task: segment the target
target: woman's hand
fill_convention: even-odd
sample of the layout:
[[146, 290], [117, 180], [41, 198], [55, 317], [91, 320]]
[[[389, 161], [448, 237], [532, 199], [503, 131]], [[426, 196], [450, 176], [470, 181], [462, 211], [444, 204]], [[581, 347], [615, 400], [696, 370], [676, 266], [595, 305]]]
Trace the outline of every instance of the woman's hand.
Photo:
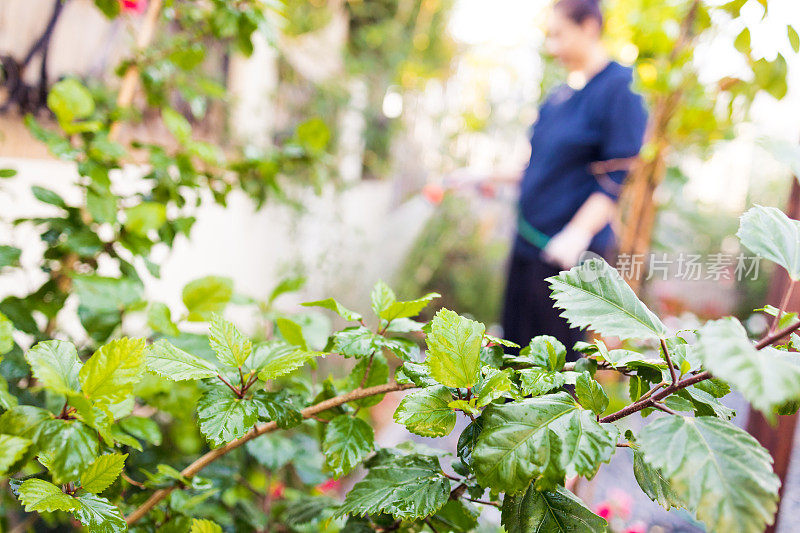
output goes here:
[[546, 261], [567, 270], [577, 265], [582, 254], [587, 251], [594, 234], [587, 230], [577, 225], [568, 224], [558, 233], [551, 238], [546, 246], [542, 251], [542, 258]]

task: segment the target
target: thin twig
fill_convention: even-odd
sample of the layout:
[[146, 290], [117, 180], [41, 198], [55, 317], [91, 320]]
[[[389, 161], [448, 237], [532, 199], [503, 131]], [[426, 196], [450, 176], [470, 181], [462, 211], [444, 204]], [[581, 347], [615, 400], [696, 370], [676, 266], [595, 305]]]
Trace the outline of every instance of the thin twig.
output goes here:
[[242, 396], [242, 392], [238, 389], [229, 383], [221, 374], [217, 374], [217, 377], [227, 386], [239, 397], [241, 398]]
[[666, 343], [665, 339], [661, 338], [660, 341], [661, 347], [663, 351], [664, 357], [668, 365], [673, 385], [677, 384], [678, 376], [676, 370], [669, 352]]
[[673, 415], [677, 415], [677, 413], [663, 404], [654, 401], [650, 403], [653, 407], [669, 414]]
[[493, 506], [498, 508], [502, 507], [502, 504], [498, 502], [482, 500], [470, 498], [464, 498], [467, 500], [471, 502], [480, 504]]
[[423, 520], [433, 532], [434, 533], [438, 533], [437, 529], [434, 527], [428, 518], [424, 518]]
[[772, 333], [778, 326], [782, 315], [787, 307], [796, 283], [797, 282], [791, 279], [789, 285], [783, 297], [775, 317], [774, 318], [770, 327], [769, 332]]
[[[277, 424], [274, 420], [254, 427], [243, 436], [219, 448], [213, 449], [202, 456], [181, 471], [181, 475], [188, 479], [193, 477], [211, 463], [259, 436], [277, 430]], [[325, 400], [302, 410], [301, 415], [305, 420], [316, 414], [349, 402], [373, 396], [417, 387], [413, 384], [406, 384], [391, 383], [363, 389], [358, 389], [336, 397]], [[143, 517], [156, 505], [169, 495], [175, 488], [175, 486], [157, 490], [139, 507], [125, 518], [128, 525], [135, 523]]]

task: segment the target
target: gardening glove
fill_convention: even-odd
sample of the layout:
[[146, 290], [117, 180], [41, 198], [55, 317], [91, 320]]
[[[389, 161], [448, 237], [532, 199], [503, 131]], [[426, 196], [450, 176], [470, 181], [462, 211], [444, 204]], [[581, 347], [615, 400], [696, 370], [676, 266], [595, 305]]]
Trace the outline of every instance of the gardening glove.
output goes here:
[[592, 233], [580, 227], [567, 225], [559, 232], [550, 239], [548, 243], [542, 251], [542, 258], [549, 263], [567, 270], [577, 265], [582, 254], [587, 251], [590, 243], [593, 237]]

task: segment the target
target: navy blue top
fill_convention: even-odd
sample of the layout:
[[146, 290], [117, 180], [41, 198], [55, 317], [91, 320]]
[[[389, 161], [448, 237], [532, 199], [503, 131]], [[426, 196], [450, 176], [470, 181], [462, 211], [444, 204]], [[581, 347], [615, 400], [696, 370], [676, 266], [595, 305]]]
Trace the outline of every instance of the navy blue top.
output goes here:
[[[609, 172], [608, 178], [598, 178], [589, 171], [590, 163], [635, 156], [639, 153], [643, 140], [647, 118], [642, 98], [631, 90], [632, 70], [612, 61], [580, 90], [574, 90], [565, 85], [560, 86], [551, 93], [541, 107], [532, 132], [530, 161], [521, 182], [519, 204], [520, 213], [530, 225], [551, 237], [563, 228], [592, 193], [599, 191], [617, 199], [626, 171]], [[606, 226], [593, 239], [590, 250], [603, 254], [614, 244], [614, 236], [610, 226]], [[540, 250], [517, 234], [515, 241], [515, 252], [530, 257], [537, 257]]]

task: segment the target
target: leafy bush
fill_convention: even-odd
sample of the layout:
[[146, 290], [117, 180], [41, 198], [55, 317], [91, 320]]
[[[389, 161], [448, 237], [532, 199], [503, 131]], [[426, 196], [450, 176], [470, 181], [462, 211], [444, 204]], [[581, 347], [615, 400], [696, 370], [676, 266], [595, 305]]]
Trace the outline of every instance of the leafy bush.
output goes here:
[[[768, 452], [730, 420], [734, 412], [719, 401], [734, 388], [769, 418], [795, 411], [800, 400], [800, 364], [792, 350], [800, 347], [798, 316], [772, 308], [775, 319], [767, 337], [751, 343], [743, 326], [733, 317], [710, 321], [694, 332], [671, 335], [661, 320], [640, 301], [615, 270], [601, 260], [592, 260], [549, 279], [556, 305], [574, 326], [589, 328], [602, 335], [638, 340], [642, 349], [608, 349], [602, 341], [578, 344], [586, 358], [565, 364], [566, 348], [552, 336], [535, 337], [516, 357], [503, 353], [509, 342], [486, 334], [484, 325], [443, 308], [425, 325], [413, 319], [439, 295], [432, 293], [413, 301], [398, 301], [390, 288], [381, 282], [372, 290], [372, 329], [362, 315], [330, 299], [303, 304], [328, 309], [354, 325], [333, 333], [322, 351], [310, 347], [300, 324], [284, 316], [275, 319], [276, 336], [255, 344], [219, 315], [220, 301], [196, 295], [220, 294], [218, 282], [207, 280], [186, 289], [187, 317], [209, 321], [210, 356], [203, 350], [182, 349], [162, 333], [150, 339], [118, 338], [102, 345], [84, 360], [71, 342], [45, 339], [24, 352], [31, 374], [18, 377], [11, 389], [3, 381], [0, 465], [24, 511], [38, 512], [47, 523], [68, 523], [70, 515], [92, 531], [183, 529], [221, 531], [218, 520], [235, 529], [256, 528], [257, 519], [229, 513], [238, 508], [256, 514], [249, 489], [261, 496], [268, 492], [253, 487], [254, 465], [263, 465], [271, 476], [296, 472], [284, 477], [294, 488], [281, 506], [266, 506], [266, 520], [277, 519], [289, 530], [393, 531], [398, 530], [470, 531], [477, 527], [480, 505], [499, 506], [506, 531], [606, 531], [607, 524], [564, 487], [566, 477], [590, 477], [622, 447], [634, 454], [634, 474], [644, 493], [664, 507], [686, 507], [711, 530], [760, 531], [774, 519], [779, 487]], [[754, 207], [742, 217], [738, 235], [745, 246], [787, 269], [793, 281], [800, 278], [800, 224], [773, 208]], [[393, 416], [413, 434], [440, 438], [452, 433], [458, 415], [470, 420], [458, 439], [457, 456], [450, 459], [423, 446], [378, 447], [367, 414], [385, 393], [410, 389]], [[196, 424], [210, 448], [186, 466], [161, 462], [171, 452], [162, 450], [160, 426], [188, 408], [196, 410]], [[363, 466], [368, 472], [340, 502], [303, 481], [303, 447], [320, 447], [327, 475], [337, 480]], [[609, 414], [609, 399], [594, 377], [597, 370], [621, 372], [629, 377], [630, 404]], [[316, 383], [308, 372], [322, 358], [356, 358], [354, 372], [344, 380]], [[198, 401], [169, 408], [147, 389], [170, 395], [168, 382], [196, 386]], [[663, 411], [636, 434], [617, 422], [636, 413], [646, 416]], [[14, 358], [13, 326], [3, 318], [0, 346]], [[387, 356], [401, 362], [391, 380]], [[422, 336], [425, 342], [424, 356], [413, 338]]]

